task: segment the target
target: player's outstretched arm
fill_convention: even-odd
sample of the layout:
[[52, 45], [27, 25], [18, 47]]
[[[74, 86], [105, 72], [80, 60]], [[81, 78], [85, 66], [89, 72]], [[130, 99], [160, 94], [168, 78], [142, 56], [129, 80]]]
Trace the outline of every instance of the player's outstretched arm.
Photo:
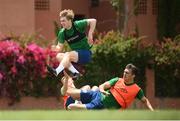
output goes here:
[[152, 111], [154, 111], [154, 110], [148, 99], [144, 96], [141, 100], [144, 105], [149, 109]]

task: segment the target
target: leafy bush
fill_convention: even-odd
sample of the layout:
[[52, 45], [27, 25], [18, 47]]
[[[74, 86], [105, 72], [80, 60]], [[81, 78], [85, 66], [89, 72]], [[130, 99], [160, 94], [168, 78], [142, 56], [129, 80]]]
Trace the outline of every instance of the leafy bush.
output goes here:
[[120, 76], [120, 78], [125, 67], [128, 63], [132, 63], [136, 65], [136, 66], [140, 68], [140, 75], [138, 79], [135, 80], [139, 80], [137, 83], [144, 87], [145, 77], [145, 68], [147, 64], [148, 57], [147, 56], [147, 52], [141, 48], [145, 48], [141, 45], [142, 38], [136, 38], [129, 36], [130, 37], [125, 37], [118, 32], [110, 31], [105, 36], [101, 36], [99, 37], [100, 43], [96, 45], [92, 48], [93, 54], [93, 59], [91, 63], [87, 65], [86, 69], [87, 71], [86, 75], [84, 76], [83, 80], [87, 80], [80, 83], [83, 84], [98, 85], [114, 77]]
[[155, 54], [155, 68], [154, 66], [155, 72], [155, 87], [156, 91], [155, 95], [159, 97], [180, 97], [180, 92], [178, 88], [180, 87], [180, 81], [179, 83], [180, 77], [180, 38], [179, 38], [180, 36], [178, 36], [173, 40], [172, 40], [168, 38], [166, 40], [164, 37], [164, 41], [158, 44]]
[[168, 39], [164, 39], [164, 41], [160, 43], [153, 43], [149, 41], [145, 41], [141, 38], [136, 38], [129, 36], [130, 37], [125, 37], [119, 33], [111, 31], [106, 34], [106, 35], [99, 38], [100, 44], [94, 46], [92, 50], [93, 52], [93, 59], [91, 63], [86, 66], [86, 74], [82, 80], [76, 83], [81, 86], [87, 84], [94, 85], [98, 85], [114, 77], [121, 76], [124, 68], [128, 63], [133, 63], [139, 68], [140, 72], [137, 79], [137, 83], [144, 89], [146, 84], [145, 72], [145, 68], [149, 68], [154, 69], [155, 73], [155, 84], [156, 96], [161, 97], [180, 97], [180, 93], [178, 89], [180, 85], [179, 81], [180, 79], [180, 43], [179, 45], [180, 40], [180, 36], [177, 36], [174, 40]]

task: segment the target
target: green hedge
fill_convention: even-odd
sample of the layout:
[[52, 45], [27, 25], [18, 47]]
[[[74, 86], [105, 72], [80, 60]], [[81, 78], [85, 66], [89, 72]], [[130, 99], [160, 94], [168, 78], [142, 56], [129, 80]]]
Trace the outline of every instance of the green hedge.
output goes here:
[[180, 36], [178, 36], [173, 40], [169, 39], [165, 39], [160, 43], [152, 44], [150, 41], [149, 43], [140, 38], [129, 37], [125, 37], [119, 33], [111, 31], [104, 36], [99, 38], [100, 44], [95, 45], [92, 49], [93, 53], [93, 58], [91, 63], [86, 66], [86, 74], [81, 80], [76, 82], [77, 86], [79, 87], [86, 84], [93, 85], [98, 85], [114, 77], [121, 76], [124, 68], [128, 63], [132, 63], [138, 67], [140, 72], [137, 79], [135, 80], [144, 90], [146, 83], [145, 73], [145, 69], [148, 68], [154, 69], [155, 73], [155, 91], [156, 89], [155, 95], [158, 97], [180, 97], [180, 93], [178, 88], [180, 87], [180, 69], [179, 71], [180, 65]]
[[180, 44], [180, 35], [178, 36], [176, 36], [174, 40], [169, 39], [165, 39], [163, 40], [164, 42], [160, 44], [156, 50], [155, 59], [155, 64], [154, 68], [155, 72], [155, 87], [156, 91], [155, 95], [158, 97], [180, 97], [180, 89], [179, 91], [180, 83]]
[[86, 71], [87, 71], [83, 79], [77, 83], [80, 85], [88, 84], [93, 85], [98, 85], [114, 77], [121, 77], [124, 69], [125, 67], [128, 63], [132, 63], [138, 67], [139, 67], [140, 72], [138, 78], [136, 79], [138, 84], [142, 87], [144, 87], [146, 79], [145, 78], [145, 68], [147, 64], [149, 57], [147, 57], [148, 53], [147, 51], [142, 49], [141, 43], [142, 39], [141, 38], [125, 37], [118, 32], [116, 32], [110, 31], [112, 32], [108, 32], [105, 36], [101, 37], [99, 37], [100, 44], [95, 45], [92, 49], [93, 53], [93, 58], [91, 63], [86, 66]]

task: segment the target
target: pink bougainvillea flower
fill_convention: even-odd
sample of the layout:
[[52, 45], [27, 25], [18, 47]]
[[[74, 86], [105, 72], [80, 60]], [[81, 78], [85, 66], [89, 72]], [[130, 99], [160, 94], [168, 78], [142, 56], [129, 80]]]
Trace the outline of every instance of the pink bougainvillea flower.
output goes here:
[[21, 64], [24, 64], [25, 60], [25, 57], [22, 55], [18, 57], [17, 62]]
[[16, 75], [17, 74], [17, 70], [15, 66], [14, 65], [11, 69], [12, 74]]
[[12, 41], [4, 41], [0, 42], [0, 50], [1, 54], [6, 55], [11, 55], [13, 52], [16, 56], [17, 55], [20, 53], [20, 48], [19, 44], [16, 43]]
[[46, 54], [44, 49], [37, 45], [33, 43], [34, 44], [30, 44], [27, 46], [27, 50], [28, 52], [33, 54], [35, 61], [38, 61], [40, 59], [46, 59]]

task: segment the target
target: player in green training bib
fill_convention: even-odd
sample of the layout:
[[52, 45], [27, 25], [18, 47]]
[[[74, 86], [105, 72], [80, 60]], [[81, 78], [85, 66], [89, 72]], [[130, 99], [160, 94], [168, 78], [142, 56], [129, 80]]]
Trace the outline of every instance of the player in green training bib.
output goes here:
[[[58, 37], [58, 43], [56, 46], [52, 46], [52, 49], [56, 51], [58, 51], [58, 53], [56, 57], [59, 62], [60, 62], [59, 66], [55, 69], [49, 66], [47, 66], [48, 71], [55, 75], [56, 76], [64, 70], [65, 68], [72, 72], [72, 73], [74, 76], [75, 77], [79, 76], [79, 72], [78, 71], [72, 64], [72, 62], [81, 64], [85, 64], [89, 62], [91, 59], [91, 53], [92, 55], [90, 48], [91, 48], [90, 44], [92, 44], [93, 40], [93, 33], [95, 29], [96, 25], [96, 19], [85, 19], [73, 22], [74, 16], [74, 15], [73, 11], [68, 9], [69, 10], [64, 10], [60, 12], [60, 21], [62, 28], [59, 32]], [[67, 42], [70, 47], [72, 51], [64, 53], [62, 53], [65, 41], [66, 42]], [[89, 26], [89, 29], [87, 37], [85, 33], [85, 32], [88, 26]]]

